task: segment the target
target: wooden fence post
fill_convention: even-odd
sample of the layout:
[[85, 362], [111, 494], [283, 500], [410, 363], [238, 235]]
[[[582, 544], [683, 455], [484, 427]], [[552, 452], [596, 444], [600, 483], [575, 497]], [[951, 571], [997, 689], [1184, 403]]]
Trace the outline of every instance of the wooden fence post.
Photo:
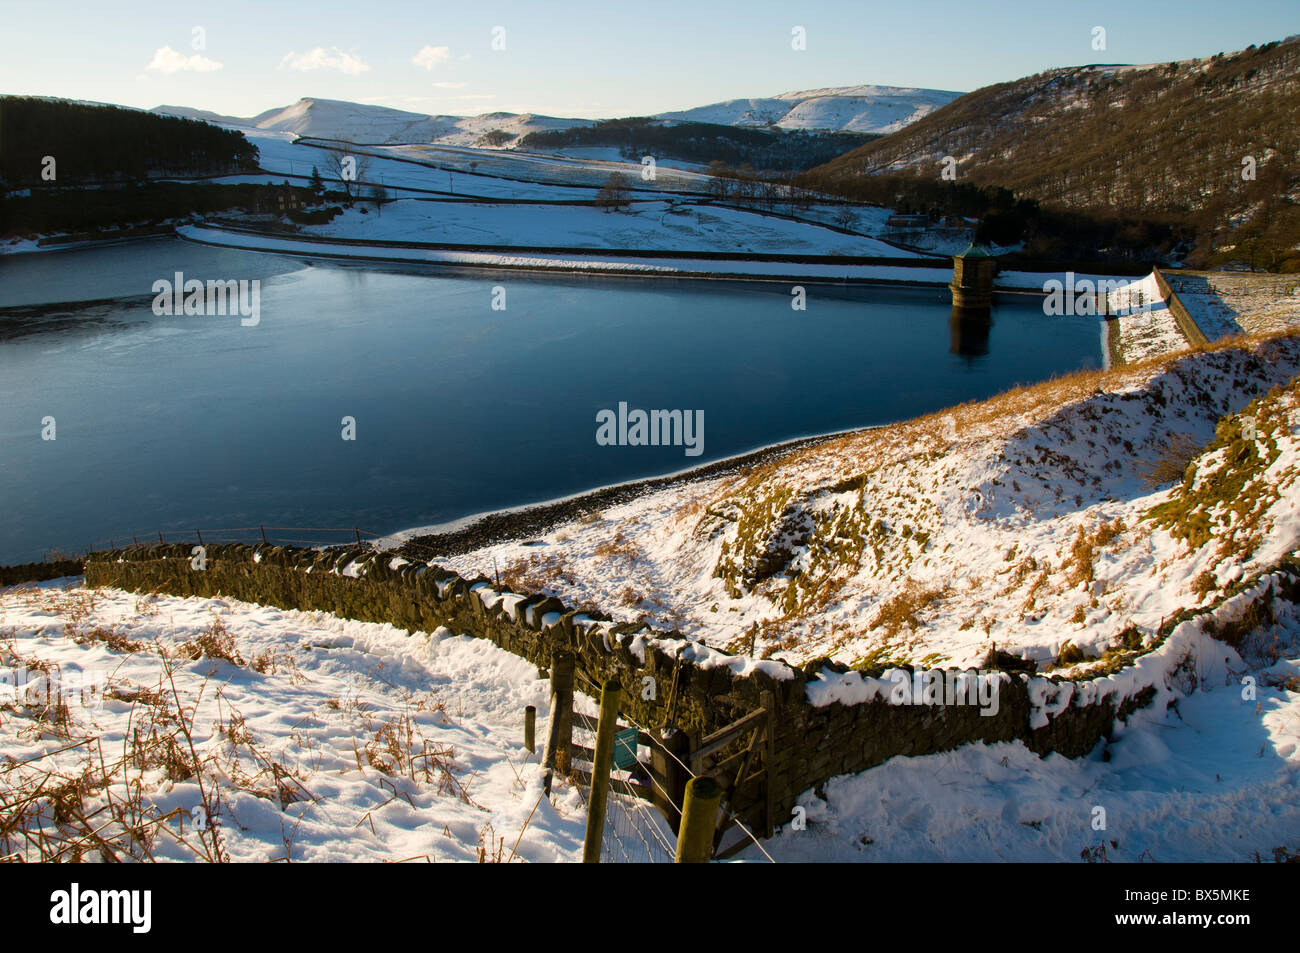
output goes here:
[[760, 692], [760, 703], [769, 713], [765, 732], [762, 781], [763, 787], [763, 797], [764, 837], [771, 837], [775, 827], [774, 806], [775, 797], [774, 780], [776, 774], [774, 765], [776, 749], [775, 744], [775, 730], [777, 722], [776, 705], [776, 696], [772, 691]]
[[711, 860], [714, 850], [714, 836], [717, 826], [717, 816], [723, 789], [713, 777], [705, 776], [692, 779], [687, 785], [682, 820], [677, 842], [675, 863], [706, 863]]
[[681, 809], [690, 775], [685, 765], [690, 762], [691, 738], [686, 732], [678, 730], [665, 737], [660, 735], [651, 746], [651, 774], [655, 781], [652, 794], [652, 804], [664, 815], [675, 835], [680, 831]]
[[549, 795], [554, 772], [566, 774], [570, 771], [571, 755], [575, 661], [573, 654], [558, 651], [553, 660], [551, 672], [550, 713], [544, 763], [546, 769], [544, 791]]
[[605, 819], [614, 743], [621, 700], [621, 687], [612, 678], [602, 687], [591, 778], [591, 784], [583, 852], [583, 863], [599, 863]]
[[535, 738], [536, 706], [528, 705], [525, 709], [525, 721], [524, 726], [525, 748], [531, 753], [535, 753]]

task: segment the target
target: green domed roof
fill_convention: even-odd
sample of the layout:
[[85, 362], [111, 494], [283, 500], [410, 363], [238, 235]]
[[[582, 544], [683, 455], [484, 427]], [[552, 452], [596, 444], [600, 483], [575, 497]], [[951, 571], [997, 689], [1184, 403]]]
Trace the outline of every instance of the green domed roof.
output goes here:
[[982, 246], [971, 243], [967, 248], [955, 257], [962, 258], [990, 258], [994, 257], [989, 251]]

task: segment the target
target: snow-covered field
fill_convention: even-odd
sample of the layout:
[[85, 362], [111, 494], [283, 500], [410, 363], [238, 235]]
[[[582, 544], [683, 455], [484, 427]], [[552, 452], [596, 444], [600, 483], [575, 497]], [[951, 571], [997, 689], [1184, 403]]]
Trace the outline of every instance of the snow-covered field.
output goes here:
[[[548, 689], [534, 666], [481, 640], [440, 632], [410, 636], [391, 627], [216, 599], [184, 599], [81, 588], [79, 579], [0, 591], [0, 813], [4, 820], [0, 854], [33, 859], [110, 853], [119, 858], [328, 861], [475, 860], [483, 849], [491, 860], [568, 861], [580, 854], [585, 813], [578, 790], [561, 783], [552, 802], [542, 797], [538, 758], [523, 748], [524, 706], [536, 705], [543, 738]], [[25, 838], [8, 825], [24, 810], [16, 806], [39, 789], [52, 794], [19, 828], [46, 833]], [[96, 838], [68, 837], [80, 815], [100, 830]], [[216, 841], [203, 818], [216, 819]], [[64, 694], [45, 690], [51, 677]]]
[[646, 192], [706, 192], [711, 176], [670, 164], [659, 167], [656, 162], [653, 178], [643, 177], [643, 167], [639, 160], [570, 157], [556, 154], [478, 149], [440, 145], [403, 145], [374, 150], [379, 154], [407, 158], [453, 170], [460, 174], [492, 175], [537, 185], [580, 185], [599, 189], [615, 171], [625, 176], [631, 188]]
[[359, 205], [325, 225], [304, 228], [304, 234], [380, 241], [393, 240], [468, 244], [676, 250], [786, 254], [820, 254], [893, 257], [916, 257], [872, 238], [848, 235], [821, 226], [727, 208], [713, 208], [658, 201], [637, 203], [625, 211], [609, 212], [590, 206], [530, 206], [402, 200], [386, 205], [379, 214], [372, 206], [363, 214]]
[[[397, 150], [366, 147], [348, 151], [358, 158], [357, 179], [364, 184], [381, 184], [391, 191], [406, 189], [460, 196], [502, 199], [541, 199], [559, 201], [589, 201], [594, 197], [598, 184], [592, 187], [537, 183], [470, 172], [469, 165], [473, 158], [464, 160], [463, 169], [455, 165], [444, 165], [418, 157], [420, 161], [396, 161], [404, 156]], [[340, 151], [305, 142], [296, 144], [291, 133], [245, 132], [248, 140], [259, 148], [261, 167], [271, 173], [290, 175], [300, 180], [297, 184], [306, 184], [314, 165], [333, 187], [338, 187], [338, 175], [332, 163]]]
[[1242, 333], [1257, 334], [1267, 333], [1300, 324], [1300, 277], [1293, 275], [1253, 275], [1246, 273], [1168, 272], [1165, 277], [1192, 317], [1211, 339]]
[[[186, 225], [176, 229], [179, 236], [215, 245], [313, 257], [410, 262], [431, 264], [637, 275], [642, 276], [725, 275], [743, 278], [764, 279], [826, 280], [855, 279], [941, 283], [951, 280], [951, 271], [939, 268], [840, 264], [807, 264], [776, 261], [718, 260], [690, 258], [687, 251], [682, 258], [646, 258], [591, 254], [564, 254], [540, 252], [487, 252], [415, 248], [393, 248], [380, 245], [338, 245], [270, 234], [255, 234], [202, 225]], [[901, 251], [894, 257], [907, 257]]]
[[[1227, 664], [1210, 673], [1171, 710], [1142, 710], [1090, 756], [1072, 760], [1053, 754], [1041, 759], [1021, 743], [971, 744], [950, 752], [922, 757], [898, 757], [858, 775], [838, 777], [800, 799], [807, 812], [807, 830], [785, 829], [763, 845], [778, 862], [977, 861], [1247, 862], [1275, 860], [1279, 848], [1294, 857], [1300, 845], [1300, 621], [1292, 605], [1269, 634], [1278, 638], [1279, 654], [1244, 660], [1224, 645]], [[1254, 698], [1243, 697], [1242, 678], [1253, 677], [1258, 687]], [[1095, 829], [1096, 808], [1104, 809], [1104, 830]], [[741, 858], [758, 861], [763, 856], [751, 847]]]
[[[547, 714], [546, 684], [532, 665], [483, 641], [440, 630], [433, 635], [220, 599], [181, 598], [82, 588], [78, 579], [0, 590], [0, 815], [9, 834], [0, 838], [0, 856], [37, 858], [274, 861], [428, 861], [575, 862], [580, 855], [586, 815], [582, 792], [562, 778], [544, 798], [537, 758], [521, 746], [522, 707], [536, 705], [540, 739]], [[1085, 759], [1039, 758], [1019, 743], [979, 744], [920, 758], [897, 757], [860, 775], [839, 777], [802, 796], [807, 829], [786, 828], [737, 857], [751, 862], [997, 861], [1251, 861], [1300, 844], [1300, 618], [1294, 605], [1278, 601], [1273, 629], [1238, 652], [1220, 645], [1223, 663], [1207, 658], [1171, 708], [1143, 710]], [[611, 819], [606, 831], [607, 857], [637, 846], [624, 823]], [[1255, 697], [1243, 697], [1244, 677], [1255, 679]], [[1093, 828], [1098, 806], [1105, 810], [1105, 831]], [[592, 714], [592, 700], [579, 695], [579, 709]]]

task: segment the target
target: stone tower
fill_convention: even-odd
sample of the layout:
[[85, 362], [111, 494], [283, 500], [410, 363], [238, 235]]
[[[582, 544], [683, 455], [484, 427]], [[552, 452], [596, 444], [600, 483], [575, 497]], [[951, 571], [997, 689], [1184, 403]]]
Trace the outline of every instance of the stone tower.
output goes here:
[[961, 253], [953, 257], [954, 267], [954, 277], [949, 287], [952, 292], [954, 307], [965, 309], [987, 309], [991, 307], [994, 275], [996, 270], [996, 260], [985, 248], [972, 243]]

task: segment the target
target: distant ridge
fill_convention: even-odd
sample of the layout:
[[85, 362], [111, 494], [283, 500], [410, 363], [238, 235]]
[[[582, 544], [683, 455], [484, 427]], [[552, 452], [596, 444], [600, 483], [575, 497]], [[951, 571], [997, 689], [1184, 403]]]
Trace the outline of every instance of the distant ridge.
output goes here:
[[[526, 134], [594, 125], [592, 120], [497, 112], [469, 117], [425, 114], [383, 106], [307, 97], [289, 106], [270, 109], [252, 117], [237, 117], [185, 106], [163, 105], [152, 108], [153, 113], [201, 120], [231, 127], [372, 144], [437, 144], [455, 146], [512, 147]], [[962, 94], [948, 91], [867, 85], [784, 93], [770, 98], [733, 100], [653, 117], [678, 122], [696, 122], [742, 127], [775, 127], [786, 130], [874, 133], [892, 132], [920, 119]]]
[[590, 125], [592, 121], [500, 112], [471, 117], [423, 114], [381, 106], [318, 98], [304, 98], [289, 106], [271, 109], [252, 117], [235, 117], [182, 106], [157, 106], [151, 112], [197, 119], [238, 128], [288, 133], [299, 136], [373, 144], [437, 144], [460, 146], [506, 146], [530, 132], [564, 129], [577, 125]]
[[904, 128], [958, 98], [963, 93], [943, 90], [864, 85], [860, 86], [827, 88], [783, 93], [770, 98], [736, 99], [680, 111], [661, 113], [656, 118], [740, 126], [774, 126], [781, 129], [855, 132], [860, 133], [889, 133]]

